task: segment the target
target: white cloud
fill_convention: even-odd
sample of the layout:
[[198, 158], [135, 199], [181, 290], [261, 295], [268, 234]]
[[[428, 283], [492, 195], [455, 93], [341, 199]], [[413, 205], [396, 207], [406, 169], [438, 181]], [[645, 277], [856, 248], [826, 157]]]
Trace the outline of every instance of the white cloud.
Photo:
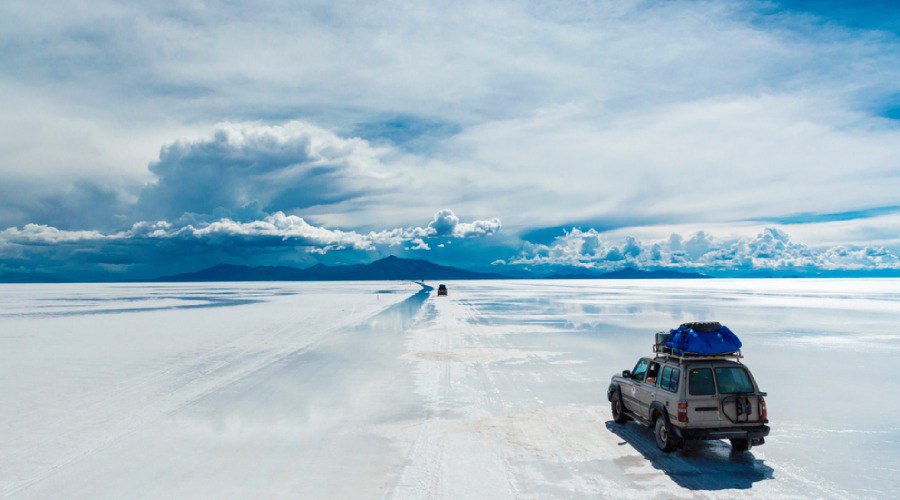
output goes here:
[[0, 231], [0, 241], [25, 245], [48, 245], [74, 243], [86, 241], [92, 241], [110, 238], [115, 238], [116, 236], [105, 235], [97, 231], [90, 230], [68, 231], [45, 225], [33, 224], [27, 224], [20, 229], [17, 227], [11, 227], [4, 230]]
[[428, 228], [432, 232], [428, 236], [451, 236], [459, 238], [490, 236], [499, 232], [502, 228], [502, 224], [498, 218], [494, 218], [487, 220], [478, 220], [468, 223], [461, 223], [458, 217], [451, 210], [445, 209], [436, 213], [432, 221], [429, 223]]
[[455, 237], [462, 238], [489, 236], [495, 234], [501, 230], [502, 224], [498, 218], [494, 218], [487, 220], [474, 221], [470, 223], [461, 223], [457, 225], [453, 234]]
[[[430, 250], [430, 246], [420, 238], [416, 238], [410, 241], [415, 245], [410, 248], [413, 250]], [[443, 245], [438, 245], [441, 246]]]
[[642, 242], [630, 237], [616, 241], [607, 240], [599, 231], [573, 229], [557, 239], [549, 245], [531, 245], [519, 256], [509, 260], [508, 264], [570, 266], [606, 270], [630, 266], [638, 268], [667, 268], [713, 270], [787, 270], [795, 269], [850, 270], [900, 269], [900, 257], [884, 247], [849, 247], [843, 246], [815, 249], [791, 240], [788, 234], [776, 228], [767, 228], [751, 238], [719, 239], [701, 231], [686, 238], [674, 233], [666, 240]]
[[428, 226], [434, 230], [434, 234], [438, 236], [448, 235], [453, 233], [459, 223], [459, 218], [451, 211], [446, 209], [437, 212]]
[[224, 218], [199, 225], [189, 224], [178, 226], [166, 221], [136, 223], [128, 230], [107, 234], [97, 231], [68, 231], [45, 225], [28, 224], [22, 228], [12, 227], [0, 232], [0, 243], [7, 245], [52, 245], [110, 241], [118, 242], [164, 240], [184, 242], [196, 242], [214, 246], [303, 247], [316, 254], [340, 249], [371, 250], [379, 246], [398, 246], [408, 242], [413, 250], [431, 250], [425, 239], [437, 236], [460, 238], [475, 238], [493, 235], [501, 227], [498, 219], [460, 223], [452, 211], [444, 209], [435, 215], [449, 217], [466, 227], [483, 228], [478, 230], [452, 231], [448, 234], [438, 235], [436, 230], [429, 225], [424, 227], [415, 226], [372, 231], [366, 233], [328, 228], [311, 224], [301, 217], [280, 212], [267, 215], [262, 219], [245, 222]]

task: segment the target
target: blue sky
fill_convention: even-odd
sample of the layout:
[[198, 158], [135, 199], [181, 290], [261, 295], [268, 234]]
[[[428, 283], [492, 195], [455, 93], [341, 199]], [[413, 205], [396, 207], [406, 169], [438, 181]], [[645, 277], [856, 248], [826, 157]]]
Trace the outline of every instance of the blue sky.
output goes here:
[[624, 267], [690, 269], [722, 274], [774, 270], [898, 270], [900, 260], [900, 8], [893, 2], [420, 2], [269, 2], [265, 6], [207, 2], [160, 2], [132, 5], [87, 0], [39, 6], [31, 2], [3, 2], [0, 15], [0, 271], [80, 276], [140, 277], [184, 271], [219, 263], [310, 265], [361, 262], [392, 254], [494, 271], [567, 267], [606, 270]]

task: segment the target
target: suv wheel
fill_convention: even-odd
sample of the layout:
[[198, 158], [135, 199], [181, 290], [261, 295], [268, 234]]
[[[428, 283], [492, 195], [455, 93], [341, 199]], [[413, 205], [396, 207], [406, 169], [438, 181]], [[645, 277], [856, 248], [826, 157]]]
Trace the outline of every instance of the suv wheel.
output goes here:
[[614, 423], [623, 424], [628, 421], [628, 417], [625, 414], [623, 405], [617, 393], [611, 397], [611, 410]]
[[733, 451], [740, 452], [748, 451], [751, 447], [751, 443], [750, 443], [749, 439], [732, 439], [730, 440]]
[[671, 452], [676, 449], [675, 437], [671, 434], [669, 425], [665, 415], [659, 415], [656, 419], [654, 429], [656, 443], [660, 450], [667, 453]]

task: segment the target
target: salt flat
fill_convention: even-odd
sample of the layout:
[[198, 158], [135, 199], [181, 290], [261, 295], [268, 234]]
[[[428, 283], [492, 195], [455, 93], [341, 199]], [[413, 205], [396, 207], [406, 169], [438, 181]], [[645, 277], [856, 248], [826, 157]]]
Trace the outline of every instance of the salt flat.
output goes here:
[[[900, 280], [843, 280], [539, 281], [449, 282], [451, 296], [438, 298], [409, 283], [258, 283], [119, 285], [5, 285], [0, 294], [0, 493], [22, 498], [297, 497], [593, 497], [678, 496], [887, 497], [900, 489], [900, 430], [895, 416], [900, 408], [900, 381], [891, 373], [900, 358]], [[730, 326], [744, 340], [746, 361], [766, 392], [773, 430], [765, 445], [744, 454], [731, 454], [725, 442], [704, 443], [668, 456], [656, 450], [649, 430], [634, 424], [613, 426], [604, 393], [610, 377], [649, 352], [653, 332], [688, 320], [716, 319]]]

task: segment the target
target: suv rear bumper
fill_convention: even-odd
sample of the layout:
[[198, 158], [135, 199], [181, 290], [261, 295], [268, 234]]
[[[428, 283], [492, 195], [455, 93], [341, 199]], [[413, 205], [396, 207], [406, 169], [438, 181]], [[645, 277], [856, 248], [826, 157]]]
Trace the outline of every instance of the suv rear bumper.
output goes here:
[[769, 434], [770, 428], [764, 424], [759, 426], [751, 427], [708, 428], [684, 428], [674, 427], [675, 432], [683, 439], [692, 440], [742, 439], [749, 439], [754, 440], [763, 438]]

